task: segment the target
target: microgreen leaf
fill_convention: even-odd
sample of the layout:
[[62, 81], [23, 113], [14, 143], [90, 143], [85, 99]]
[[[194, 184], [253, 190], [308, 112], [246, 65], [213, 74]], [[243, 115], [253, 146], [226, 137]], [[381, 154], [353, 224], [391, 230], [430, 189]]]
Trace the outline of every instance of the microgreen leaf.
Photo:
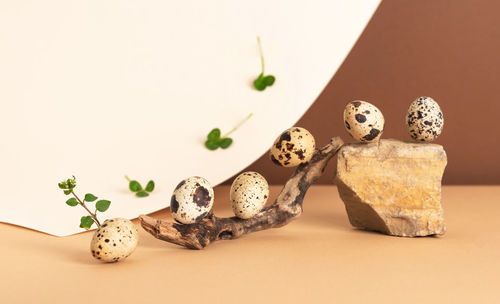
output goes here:
[[129, 189], [133, 192], [137, 192], [143, 189], [142, 188], [142, 187], [138, 181], [134, 180], [133, 180], [129, 182]]
[[149, 180], [144, 190], [141, 185], [138, 181], [134, 180], [131, 180], [126, 174], [125, 177], [129, 182], [129, 189], [133, 192], [135, 192], [136, 197], [144, 197], [149, 196], [148, 192], [152, 192], [155, 188], [155, 184], [153, 180]]
[[223, 149], [227, 148], [232, 144], [233, 140], [231, 138], [227, 137], [234, 132], [249, 119], [254, 115], [251, 112], [246, 118], [241, 121], [232, 129], [228, 132], [221, 136], [220, 133], [220, 129], [216, 128], [212, 129], [207, 136], [207, 139], [204, 144], [207, 149], [212, 150], [217, 150], [219, 147]]
[[263, 78], [263, 83], [267, 86], [271, 86], [273, 85], [275, 81], [275, 77], [272, 75], [268, 75]]
[[136, 196], [139, 197], [146, 197], [150, 195], [146, 192], [144, 191], [140, 191], [136, 193]]
[[219, 143], [216, 141], [211, 141], [207, 140], [205, 143], [205, 147], [210, 150], [217, 150], [215, 149], [219, 148]]
[[258, 76], [258, 78], [254, 80], [253, 84], [255, 89], [257, 89], [259, 91], [264, 91], [267, 86], [264, 82], [264, 77], [262, 73]]
[[265, 90], [267, 86], [271, 86], [273, 85], [275, 81], [275, 77], [272, 75], [265, 75], [265, 66], [264, 57], [261, 44], [260, 37], [257, 37], [258, 44], [261, 61], [261, 68], [262, 70], [258, 77], [254, 80], [253, 85], [256, 90], [261, 91]]
[[101, 212], [102, 212], [106, 211], [109, 207], [111, 203], [109, 200], [100, 200], [96, 202], [96, 209]]
[[76, 198], [72, 197], [73, 198], [69, 198], [66, 202], [66, 204], [70, 206], [74, 206], [78, 205], [78, 200], [77, 202]]
[[97, 197], [90, 193], [86, 193], [88, 194], [85, 194], [84, 201], [88, 202], [92, 202], [98, 199], [97, 198]]
[[82, 216], [80, 222], [80, 227], [85, 229], [87, 230], [91, 229], [90, 228], [94, 223], [94, 221], [91, 216]]
[[229, 148], [228, 147], [232, 144], [233, 140], [230, 138], [226, 137], [227, 138], [223, 138], [219, 143], [219, 146], [223, 149]]
[[71, 194], [72, 190], [64, 190], [64, 194], [67, 195]]
[[154, 190], [155, 186], [155, 184], [153, 180], [150, 180], [147, 184], [145, 188], [146, 191], [148, 192], [152, 192]]
[[207, 136], [207, 141], [218, 141], [221, 135], [221, 132], [219, 128], [215, 128], [211, 130]]

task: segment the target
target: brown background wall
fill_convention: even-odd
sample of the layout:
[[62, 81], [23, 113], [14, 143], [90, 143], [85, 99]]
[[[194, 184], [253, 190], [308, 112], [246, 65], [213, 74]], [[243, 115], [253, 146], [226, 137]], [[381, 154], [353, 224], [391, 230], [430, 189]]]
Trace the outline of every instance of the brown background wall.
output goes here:
[[[333, 136], [339, 135], [346, 141], [353, 141], [344, 129], [342, 115], [345, 103], [358, 98], [373, 103], [381, 109], [386, 119], [384, 138], [409, 139], [404, 122], [404, 117], [410, 103], [418, 96], [431, 96], [439, 103], [444, 113], [445, 123], [443, 132], [436, 142], [444, 146], [448, 155], [448, 165], [444, 178], [445, 184], [500, 184], [500, 118], [500, 61], [500, 1], [440, 0], [422, 0], [416, 1], [384, 0], [346, 60], [317, 100], [296, 125], [307, 128], [315, 137], [318, 145], [323, 145]], [[293, 170], [278, 167], [270, 162], [267, 153], [246, 169], [260, 172], [272, 183], [283, 183]], [[334, 165], [333, 161], [319, 183], [331, 183]]]

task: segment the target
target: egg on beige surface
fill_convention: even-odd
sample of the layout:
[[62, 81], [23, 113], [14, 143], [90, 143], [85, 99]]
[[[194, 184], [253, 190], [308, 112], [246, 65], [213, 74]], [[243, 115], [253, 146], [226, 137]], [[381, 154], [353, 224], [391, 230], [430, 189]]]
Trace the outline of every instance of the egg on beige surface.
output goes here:
[[429, 142], [433, 141], [441, 134], [444, 124], [444, 119], [443, 114], [439, 105], [435, 100], [430, 97], [423, 96], [418, 98], [410, 104], [406, 117], [406, 124], [408, 128], [409, 135], [416, 141]]
[[233, 211], [236, 216], [243, 219], [251, 218], [261, 212], [266, 203], [269, 196], [269, 186], [265, 178], [260, 174], [256, 172], [244, 172], [237, 177], [233, 182], [230, 191], [230, 199]]
[[297, 127], [292, 127], [292, 128], [285, 130], [275, 141], [270, 150], [270, 156], [272, 161], [279, 166], [288, 167], [293, 167], [309, 161], [312, 157], [315, 151], [315, 139], [309, 131], [303, 128]]
[[90, 249], [93, 257], [104, 262], [117, 262], [129, 256], [135, 249], [138, 243], [138, 231], [135, 225], [130, 220], [122, 218], [112, 218], [104, 221], [100, 227], [95, 232], [91, 241]]
[[384, 125], [385, 121], [382, 112], [375, 106], [365, 101], [356, 100], [349, 103], [345, 107], [343, 116], [344, 120], [344, 124], [347, 131], [356, 141], [366, 143], [373, 142], [377, 142], [382, 134], [384, 129]]
[[192, 176], [180, 182], [175, 189], [171, 198], [170, 206], [172, 215], [175, 220], [183, 224], [192, 224], [201, 221], [209, 212], [213, 206], [214, 198], [214, 192], [212, 187], [208, 181], [202, 177]]

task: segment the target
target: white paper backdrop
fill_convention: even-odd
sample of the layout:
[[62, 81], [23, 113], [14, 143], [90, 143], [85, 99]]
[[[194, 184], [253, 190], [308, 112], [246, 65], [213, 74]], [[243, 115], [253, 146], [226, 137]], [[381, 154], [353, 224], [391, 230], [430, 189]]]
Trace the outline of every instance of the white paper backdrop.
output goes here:
[[[0, 171], [0, 221], [16, 224], [60, 236], [79, 232], [79, 218], [85, 214], [82, 208], [65, 206], [66, 197], [57, 187], [57, 182], [74, 174], [78, 178], [77, 194], [89, 192], [113, 202], [104, 216], [133, 218], [168, 206], [173, 188], [183, 178], [194, 175], [203, 176], [216, 185], [245, 167], [266, 151], [280, 132], [294, 124], [318, 96], [346, 56], [378, 5], [379, 0], [321, 1], [187, 1], [57, 0], [35, 1], [18, 0], [0, 2]], [[227, 131], [251, 112], [255, 115], [233, 135], [234, 143], [228, 150], [207, 151], [202, 144], [206, 135], [215, 126]], [[261, 93], [251, 88], [251, 82], [260, 72], [260, 61], [256, 38], [261, 36], [266, 62], [266, 72], [276, 75], [276, 84]], [[125, 174], [144, 183], [152, 178], [158, 187], [149, 198], [136, 198], [128, 191]]]

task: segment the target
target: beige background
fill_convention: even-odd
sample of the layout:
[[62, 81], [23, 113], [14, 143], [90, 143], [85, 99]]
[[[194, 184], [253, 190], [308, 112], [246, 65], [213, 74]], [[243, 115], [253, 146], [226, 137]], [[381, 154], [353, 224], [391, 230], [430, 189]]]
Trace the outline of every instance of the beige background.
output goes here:
[[[92, 232], [60, 238], [0, 223], [0, 259], [1, 263], [0, 302], [12, 304], [23, 303], [287, 303], [499, 303], [500, 269], [500, 227], [498, 223], [500, 187], [485, 186], [465, 187], [450, 186], [443, 189], [443, 202], [448, 231], [443, 237], [399, 238], [353, 229], [348, 222], [344, 207], [334, 186], [313, 186], [306, 195], [303, 215], [284, 227], [250, 234], [237, 240], [215, 242], [202, 251], [189, 250], [155, 239], [141, 228], [139, 246], [130, 258], [115, 264], [103, 264], [91, 257], [89, 248]], [[217, 187], [215, 212], [219, 217], [233, 214], [229, 205], [228, 187]], [[159, 218], [171, 218], [168, 209], [153, 214]], [[280, 187], [271, 187], [271, 200], [278, 194]]]
[[[444, 178], [444, 184], [500, 184], [500, 118], [500, 92], [499, 88], [500, 55], [500, 24], [498, 16], [500, 1], [486, 0], [473, 1], [465, 0], [426, 0], [412, 1], [384, 0], [352, 51], [324, 91], [309, 110], [296, 125], [304, 127], [312, 132], [319, 145], [325, 144], [330, 137], [339, 135], [346, 141], [352, 140], [344, 129], [342, 115], [345, 104], [355, 98], [375, 103], [383, 112], [387, 121], [383, 137], [390, 138], [410, 139], [404, 124], [405, 115], [409, 105], [415, 98], [422, 95], [433, 96], [441, 105], [445, 118], [444, 130], [437, 142], [445, 147], [449, 162]], [[272, 183], [282, 183], [291, 174], [291, 169], [277, 169], [269, 160], [266, 154], [246, 169], [260, 172]], [[331, 183], [334, 165], [330, 165], [326, 174], [320, 179], [319, 183]]]

